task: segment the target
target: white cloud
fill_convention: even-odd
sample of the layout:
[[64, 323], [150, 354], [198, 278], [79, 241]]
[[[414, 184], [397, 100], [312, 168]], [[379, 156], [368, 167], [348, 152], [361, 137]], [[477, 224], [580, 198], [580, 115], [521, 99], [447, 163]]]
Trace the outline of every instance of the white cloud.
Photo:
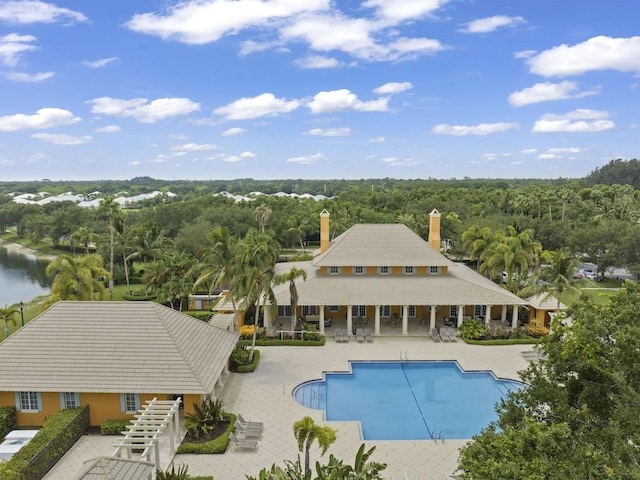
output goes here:
[[194, 152], [198, 152], [215, 150], [219, 147], [213, 144], [207, 144], [185, 143], [187, 144], [177, 145], [172, 147], [171, 149], [174, 153], [174, 156], [186, 155], [186, 154]]
[[544, 159], [542, 160], [549, 159], [554, 159], [558, 156], [552, 153], [542, 153], [537, 156], [538, 159]]
[[382, 143], [386, 142], [386, 138], [384, 136], [380, 136], [378, 137], [374, 137], [369, 139], [369, 143]]
[[56, 74], [53, 72], [44, 72], [33, 74], [24, 73], [18, 72], [8, 72], [3, 74], [2, 74], [6, 79], [19, 82], [28, 83], [37, 83], [51, 78]]
[[55, 108], [42, 108], [32, 115], [19, 114], [4, 116], [0, 117], [0, 131], [16, 131], [26, 129], [46, 129], [55, 127], [71, 125], [81, 121], [81, 118], [74, 116], [72, 112], [63, 109]]
[[83, 65], [87, 66], [87, 67], [96, 69], [98, 68], [102, 68], [113, 62], [117, 60], [117, 57], [108, 57], [110, 58], [105, 58], [92, 61], [85, 61], [84, 60]]
[[596, 91], [579, 91], [576, 82], [570, 81], [564, 81], [559, 83], [550, 83], [552, 82], [539, 83], [519, 91], [511, 93], [508, 98], [510, 105], [517, 107], [536, 103], [573, 98], [582, 98], [586, 96], [593, 95], [597, 93]]
[[227, 129], [223, 132], [222, 133], [223, 136], [234, 136], [242, 134], [246, 132], [247, 130], [243, 128], [239, 127], [235, 127]]
[[116, 125], [110, 125], [108, 126], [102, 127], [95, 130], [96, 133], [115, 133], [120, 131], [122, 129], [118, 126]]
[[84, 14], [66, 8], [62, 8], [50, 3], [34, 0], [10, 0], [0, 3], [0, 21], [13, 24], [49, 23], [62, 22], [70, 24], [78, 22], [88, 22], [89, 20]]
[[225, 106], [213, 110], [214, 114], [224, 116], [228, 119], [233, 120], [240, 120], [256, 118], [264, 116], [274, 116], [283, 113], [287, 113], [297, 109], [300, 105], [299, 100], [288, 100], [281, 98], [277, 98], [271, 93], [264, 93], [252, 98], [241, 98]]
[[277, 48], [281, 47], [282, 43], [281, 41], [270, 41], [258, 42], [251, 40], [247, 40], [242, 42], [241, 41], [239, 55], [241, 56], [245, 56], [253, 53], [262, 52], [273, 48]]
[[31, 137], [37, 139], [50, 143], [60, 145], [78, 145], [87, 143], [92, 140], [92, 136], [83, 136], [79, 137], [65, 134], [63, 134], [36, 133], [31, 135]]
[[537, 133], [581, 133], [605, 131], [614, 128], [614, 122], [608, 119], [609, 113], [604, 111], [600, 111], [588, 109], [578, 109], [562, 115], [552, 114], [545, 114], [533, 124], [532, 132]]
[[11, 33], [4, 36], [0, 37], [0, 63], [10, 67], [15, 67], [23, 53], [38, 49], [32, 43], [38, 40], [36, 37], [31, 35], [23, 35], [15, 33]]
[[432, 128], [432, 133], [440, 135], [451, 135], [455, 136], [476, 135], [485, 135], [492, 134], [514, 129], [519, 129], [518, 123], [514, 122], [499, 122], [497, 123], [483, 123], [476, 125], [456, 125], [440, 124]]
[[138, 166], [142, 164], [142, 163], [143, 162], [135, 160], [137, 161], [133, 161], [128, 164], [128, 166]]
[[228, 34], [234, 34], [246, 28], [271, 25], [274, 21], [303, 13], [324, 10], [329, 7], [329, 0], [307, 0], [303, 1], [281, 0], [187, 0], [170, 7], [164, 13], [144, 13], [134, 15], [126, 25], [129, 29], [142, 33], [158, 36], [164, 39], [171, 39], [190, 44], [204, 44], [213, 42]]
[[333, 68], [337, 68], [341, 66], [340, 62], [336, 58], [317, 55], [313, 55], [295, 60], [295, 63], [300, 67], [304, 69], [314, 69]]
[[186, 98], [162, 98], [156, 99], [150, 102], [144, 98], [136, 98], [127, 100], [108, 97], [101, 97], [85, 102], [92, 105], [91, 112], [97, 114], [102, 114], [111, 116], [128, 117], [133, 118], [142, 123], [153, 123], [159, 120], [181, 115], [185, 115], [200, 110], [200, 105]]
[[556, 147], [552, 148], [550, 148], [546, 151], [549, 153], [560, 154], [573, 154], [583, 152], [581, 151], [585, 150], [579, 147]]
[[640, 72], [640, 36], [625, 38], [615, 38], [604, 36], [597, 36], [572, 46], [564, 44], [550, 49], [531, 57], [527, 61], [531, 73], [541, 75], [546, 77], [580, 75], [589, 71], [608, 70], [616, 70], [622, 72]]
[[503, 27], [513, 27], [526, 22], [524, 18], [519, 16], [513, 17], [502, 15], [495, 16], [478, 19], [465, 23], [463, 28], [459, 29], [458, 32], [463, 33], [489, 33]]
[[525, 50], [523, 51], [519, 51], [514, 54], [514, 58], [518, 59], [529, 58], [535, 55], [538, 52], [535, 50]]
[[349, 127], [344, 127], [340, 128], [334, 128], [324, 129], [316, 128], [305, 132], [306, 135], [319, 136], [333, 137], [340, 136], [350, 136], [352, 132]]
[[395, 157], [388, 157], [381, 159], [381, 163], [382, 162], [390, 166], [412, 166], [421, 164], [423, 162], [416, 160], [412, 158], [406, 158], [402, 159]]
[[253, 158], [257, 155], [250, 151], [245, 151], [239, 155], [229, 154], [221, 154], [215, 157], [219, 158], [228, 163], [239, 163], [243, 160], [249, 158]]
[[414, 20], [432, 14], [450, 0], [366, 0], [361, 6], [376, 9], [376, 15], [379, 19], [384, 20], [391, 24], [396, 24], [403, 21], [410, 20]]
[[394, 94], [402, 92], [413, 88], [413, 84], [410, 82], [389, 82], [378, 87], [373, 90], [374, 93], [381, 94]]
[[527, 148], [529, 149], [524, 149], [520, 150], [520, 153], [527, 154], [532, 154], [537, 152], [537, 149], [533, 148]]
[[292, 163], [305, 164], [316, 164], [327, 159], [322, 153], [317, 153], [312, 155], [306, 156], [300, 156], [290, 158], [286, 161]]
[[314, 114], [323, 113], [336, 112], [345, 110], [368, 111], [388, 111], [388, 98], [382, 97], [378, 99], [369, 101], [360, 101], [357, 96], [348, 89], [341, 89], [330, 91], [321, 91], [314, 96], [312, 101], [306, 105]]

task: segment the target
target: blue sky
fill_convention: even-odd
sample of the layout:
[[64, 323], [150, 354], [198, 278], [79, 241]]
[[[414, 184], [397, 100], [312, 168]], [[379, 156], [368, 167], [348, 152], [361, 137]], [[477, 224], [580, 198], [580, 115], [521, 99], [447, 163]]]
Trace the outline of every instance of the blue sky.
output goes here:
[[0, 0], [0, 176], [1, 180], [122, 179], [145, 176], [163, 179], [306, 178], [540, 178], [581, 177], [614, 158], [638, 158], [640, 131], [640, 3], [632, 1], [561, 0], [200, 0], [22, 1]]

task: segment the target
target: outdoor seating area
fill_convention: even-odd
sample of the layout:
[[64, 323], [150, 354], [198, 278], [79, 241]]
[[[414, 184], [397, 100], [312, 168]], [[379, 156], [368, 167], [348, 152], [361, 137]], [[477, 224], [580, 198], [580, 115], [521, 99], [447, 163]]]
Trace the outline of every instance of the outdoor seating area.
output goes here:
[[440, 327], [432, 329], [430, 334], [434, 342], [441, 342], [439, 341], [448, 342], [457, 342], [457, 334], [456, 329], [448, 327]]
[[348, 343], [349, 341], [349, 333], [347, 329], [337, 328], [335, 330], [335, 339], [336, 343]]
[[230, 443], [233, 448], [256, 451], [258, 447], [258, 442], [262, 437], [264, 427], [263, 422], [247, 421], [238, 413], [234, 431], [230, 436]]
[[545, 355], [538, 351], [534, 349], [535, 350], [526, 351], [522, 351], [521, 354], [524, 359], [531, 362], [537, 362], [545, 358]]

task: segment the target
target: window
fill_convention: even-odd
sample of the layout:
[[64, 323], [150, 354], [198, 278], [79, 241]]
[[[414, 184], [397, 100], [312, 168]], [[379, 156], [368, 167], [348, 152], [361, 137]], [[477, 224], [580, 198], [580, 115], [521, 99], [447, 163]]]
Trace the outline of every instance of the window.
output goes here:
[[72, 408], [76, 408], [80, 406], [79, 398], [79, 394], [74, 392], [60, 392], [60, 402], [62, 410]]
[[340, 272], [340, 268], [336, 266], [330, 266], [329, 269], [329, 274], [332, 275], [338, 275]]
[[410, 275], [414, 274], [414, 267], [412, 266], [405, 266], [404, 268], [404, 272], [406, 275]]
[[285, 317], [290, 318], [291, 316], [291, 306], [289, 305], [278, 305], [278, 317]]
[[354, 266], [353, 269], [353, 273], [356, 275], [362, 275], [366, 272], [365, 271], [363, 266]]
[[316, 305], [306, 305], [302, 307], [302, 312], [303, 316], [310, 315], [318, 315], [318, 309]]
[[456, 305], [452, 305], [450, 306], [449, 307], [449, 316], [452, 317], [456, 317], [457, 319], [458, 313], [458, 306]]
[[411, 317], [415, 317], [416, 315], [416, 306], [414, 305], [409, 305], [408, 308], [408, 316]]
[[354, 305], [356, 306], [352, 306], [352, 317], [366, 317], [366, 306], [364, 305]]
[[380, 266], [378, 270], [379, 274], [384, 275], [388, 275], [390, 272], [390, 267], [388, 266]]
[[121, 399], [121, 411], [124, 413], [131, 414], [136, 413], [140, 408], [140, 399], [139, 394], [129, 393], [125, 393], [120, 395]]
[[338, 312], [340, 308], [338, 305], [330, 305], [329, 307], [328, 305], [328, 310], [331, 312]]
[[486, 305], [475, 305], [474, 308], [474, 316], [484, 318], [486, 315]]
[[16, 406], [17, 410], [25, 411], [30, 412], [36, 412], [42, 410], [42, 405], [41, 396], [40, 392], [16, 392]]
[[390, 305], [381, 306], [380, 312], [381, 317], [390, 317], [391, 315], [391, 309]]
[[438, 266], [430, 266], [429, 269], [429, 273], [432, 275], [436, 275], [440, 274], [440, 267]]

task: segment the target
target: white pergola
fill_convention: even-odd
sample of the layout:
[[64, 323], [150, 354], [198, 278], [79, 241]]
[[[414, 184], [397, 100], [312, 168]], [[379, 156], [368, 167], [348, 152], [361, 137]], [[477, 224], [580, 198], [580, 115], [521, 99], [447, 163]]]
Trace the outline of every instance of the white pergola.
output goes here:
[[[112, 457], [122, 457], [122, 452], [126, 450], [126, 458], [132, 458], [132, 450], [137, 449], [143, 449], [140, 458], [153, 463], [156, 468], [160, 468], [160, 453], [158, 444], [160, 436], [169, 427], [169, 440], [171, 457], [176, 453], [175, 445], [180, 443], [179, 408], [182, 399], [170, 400], [159, 400], [155, 398], [145, 402], [147, 404], [144, 409], [139, 410], [139, 414], [133, 415], [136, 419], [132, 421], [127, 431], [123, 432], [124, 437], [117, 443], [113, 445], [116, 449]], [[154, 455], [153, 462], [150, 458], [152, 451]]]

